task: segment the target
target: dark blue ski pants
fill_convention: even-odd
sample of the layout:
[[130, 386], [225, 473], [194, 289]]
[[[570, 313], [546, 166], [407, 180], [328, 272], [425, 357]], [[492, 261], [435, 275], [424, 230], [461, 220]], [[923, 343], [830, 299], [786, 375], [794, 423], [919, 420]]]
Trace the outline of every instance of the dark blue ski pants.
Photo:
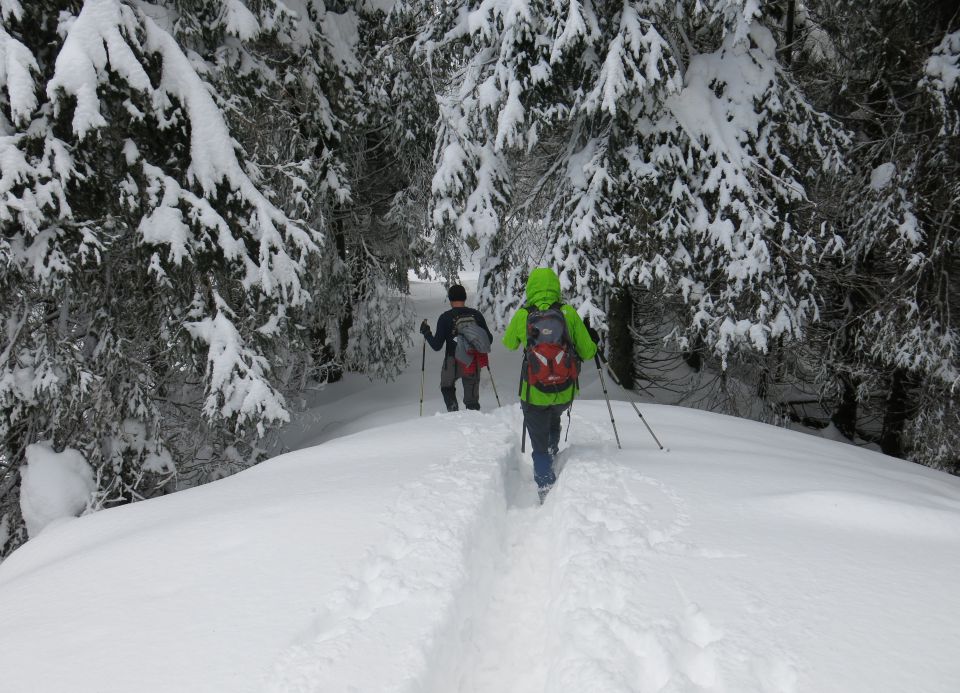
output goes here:
[[563, 413], [570, 407], [570, 403], [544, 406], [532, 405], [526, 402], [520, 402], [524, 415], [524, 424], [531, 443], [534, 468], [534, 478], [540, 488], [549, 487], [557, 480], [553, 468], [554, 456], [558, 450], [561, 434], [562, 425], [561, 418]]

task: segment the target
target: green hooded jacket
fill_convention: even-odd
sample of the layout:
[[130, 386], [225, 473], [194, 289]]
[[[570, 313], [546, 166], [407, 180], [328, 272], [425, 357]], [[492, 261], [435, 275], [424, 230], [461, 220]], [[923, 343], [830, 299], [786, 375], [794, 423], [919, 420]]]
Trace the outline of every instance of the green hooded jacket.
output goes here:
[[[560, 285], [559, 278], [551, 268], [536, 268], [530, 272], [526, 286], [526, 303], [544, 309], [561, 300]], [[562, 304], [561, 309], [564, 315], [569, 335], [579, 356], [582, 361], [589, 361], [595, 356], [597, 349], [577, 311], [567, 304]], [[555, 393], [545, 393], [534, 387], [529, 386], [524, 378], [520, 399], [534, 405], [543, 406], [569, 403], [576, 395], [576, 386], [572, 385], [565, 390]], [[511, 351], [522, 345], [526, 347], [528, 310], [524, 307], [519, 309], [512, 318], [502, 339], [503, 344]]]

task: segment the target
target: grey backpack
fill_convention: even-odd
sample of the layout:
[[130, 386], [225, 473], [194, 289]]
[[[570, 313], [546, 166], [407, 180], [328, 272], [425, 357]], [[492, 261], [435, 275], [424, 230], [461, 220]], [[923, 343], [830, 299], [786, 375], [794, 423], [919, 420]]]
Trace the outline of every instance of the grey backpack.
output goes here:
[[478, 366], [482, 367], [487, 366], [491, 343], [486, 331], [478, 324], [474, 316], [470, 314], [465, 314], [456, 319], [454, 323], [454, 334], [456, 342], [455, 357], [460, 366], [463, 373], [469, 375], [475, 373]]

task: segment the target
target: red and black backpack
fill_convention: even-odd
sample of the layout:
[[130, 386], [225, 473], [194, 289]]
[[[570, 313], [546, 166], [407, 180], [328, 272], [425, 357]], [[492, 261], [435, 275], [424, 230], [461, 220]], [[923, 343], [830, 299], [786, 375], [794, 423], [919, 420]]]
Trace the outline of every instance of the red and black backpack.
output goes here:
[[533, 305], [527, 306], [527, 345], [525, 353], [526, 369], [526, 379], [528, 384], [545, 393], [557, 393], [565, 390], [577, 382], [579, 371], [579, 360], [574, 346], [569, 334], [565, 317], [562, 311], [560, 302], [556, 302], [547, 308], [542, 310]]

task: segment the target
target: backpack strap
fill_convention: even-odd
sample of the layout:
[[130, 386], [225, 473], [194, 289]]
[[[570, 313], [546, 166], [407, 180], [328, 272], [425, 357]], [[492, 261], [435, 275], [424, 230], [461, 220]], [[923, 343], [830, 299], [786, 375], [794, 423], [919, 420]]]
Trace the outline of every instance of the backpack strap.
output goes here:
[[458, 336], [458, 331], [457, 326], [460, 321], [469, 314], [464, 313], [463, 309], [459, 307], [450, 309], [454, 312], [452, 318], [453, 328], [452, 332], [454, 336]]
[[530, 344], [530, 335], [528, 330], [531, 314], [538, 310], [540, 310], [532, 303], [531, 303], [523, 307], [527, 311], [526, 322], [525, 320], [524, 330], [526, 338], [526, 342], [524, 348], [524, 364], [526, 361], [527, 356], [526, 351]]
[[527, 397], [529, 400], [529, 385], [527, 382], [528, 356], [528, 348], [530, 345], [530, 337], [528, 331], [528, 324], [531, 313], [537, 310], [534, 304], [531, 303], [522, 307], [527, 311], [527, 315], [524, 326], [524, 331], [526, 338], [523, 351], [521, 369], [521, 377], [518, 389], [518, 399], [523, 401], [523, 394], [524, 384], [527, 383]]

